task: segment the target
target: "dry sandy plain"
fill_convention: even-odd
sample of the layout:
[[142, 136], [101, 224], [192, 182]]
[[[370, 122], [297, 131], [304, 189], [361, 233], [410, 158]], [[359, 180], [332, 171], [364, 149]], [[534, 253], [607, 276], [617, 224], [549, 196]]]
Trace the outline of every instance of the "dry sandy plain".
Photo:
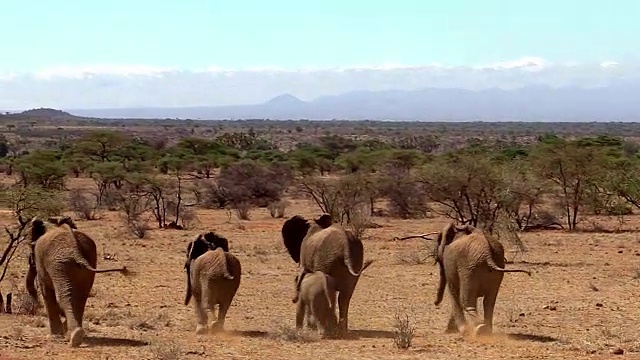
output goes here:
[[[146, 239], [138, 241], [125, 233], [116, 213], [105, 213], [100, 221], [77, 221], [78, 227], [92, 236], [98, 245], [99, 266], [126, 265], [137, 273], [133, 278], [114, 273], [97, 274], [92, 296], [88, 301], [84, 322], [88, 337], [81, 347], [72, 350], [66, 343], [49, 339], [44, 308], [37, 316], [0, 314], [0, 359], [156, 359], [160, 360], [217, 358], [242, 359], [579, 359], [640, 358], [640, 243], [637, 232], [611, 234], [546, 231], [522, 235], [529, 252], [515, 255], [506, 243], [508, 267], [529, 269], [534, 274], [506, 274], [497, 303], [493, 337], [486, 339], [466, 339], [457, 334], [443, 334], [450, 308], [448, 296], [438, 309], [433, 305], [438, 278], [437, 269], [431, 259], [416, 261], [427, 256], [432, 245], [422, 240], [390, 241], [393, 237], [439, 230], [446, 219], [405, 220], [373, 218], [382, 227], [367, 230], [364, 257], [376, 260], [362, 275], [351, 303], [349, 339], [321, 340], [311, 333], [290, 337], [287, 330], [294, 327], [295, 305], [290, 302], [295, 266], [282, 245], [280, 230], [285, 219], [272, 219], [265, 208], [253, 211], [251, 221], [229, 221], [224, 211], [198, 211], [198, 226], [190, 231], [152, 230]], [[225, 333], [196, 336], [194, 307], [183, 305], [185, 286], [184, 260], [186, 245], [199, 232], [212, 229], [229, 238], [231, 251], [239, 257], [243, 267], [241, 284], [228, 315]], [[405, 351], [394, 346], [394, 314], [399, 311], [411, 313], [415, 331], [412, 347]], [[23, 252], [14, 262], [8, 279], [2, 283], [2, 293], [23, 290], [26, 264]], [[296, 214], [313, 217], [318, 211], [309, 202], [295, 200], [285, 216]], [[627, 217], [626, 229], [640, 229], [640, 217]], [[0, 225], [11, 223], [10, 212], [0, 213]]]

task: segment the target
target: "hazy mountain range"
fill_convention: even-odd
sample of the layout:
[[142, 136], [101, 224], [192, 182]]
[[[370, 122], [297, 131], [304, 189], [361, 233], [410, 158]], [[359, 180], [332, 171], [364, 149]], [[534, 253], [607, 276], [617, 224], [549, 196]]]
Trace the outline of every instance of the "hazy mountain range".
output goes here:
[[95, 109], [64, 109], [74, 115], [105, 118], [143, 118], [222, 119], [248, 119], [252, 118], [329, 120], [334, 119], [359, 120], [413, 120], [436, 121], [640, 121], [640, 81], [618, 81], [607, 86], [592, 88], [576, 87], [527, 86], [515, 89], [492, 89], [476, 90], [441, 88], [428, 88], [420, 90], [354, 91], [332, 96], [322, 96], [310, 101], [303, 101], [290, 94], [283, 94], [261, 104], [203, 107], [154, 107]]

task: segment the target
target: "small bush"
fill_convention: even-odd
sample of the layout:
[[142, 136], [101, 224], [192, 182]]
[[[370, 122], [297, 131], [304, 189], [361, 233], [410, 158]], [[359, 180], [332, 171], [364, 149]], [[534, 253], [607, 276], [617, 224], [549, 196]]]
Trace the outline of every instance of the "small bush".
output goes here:
[[250, 220], [251, 206], [251, 204], [247, 202], [243, 202], [236, 204], [232, 207], [236, 213], [237, 217], [241, 220]]
[[395, 329], [394, 334], [394, 343], [397, 348], [402, 349], [406, 349], [411, 347], [415, 331], [415, 327], [412, 323], [412, 321], [409, 315], [406, 311], [398, 311], [394, 316], [395, 323], [394, 326]]
[[101, 207], [110, 211], [119, 211], [121, 203], [120, 199], [120, 195], [118, 190], [111, 188], [107, 188], [102, 195], [100, 202], [100, 207]]
[[423, 257], [417, 251], [413, 250], [408, 250], [397, 255], [397, 263], [403, 265], [421, 265], [426, 263], [431, 256], [427, 256]]
[[290, 203], [286, 200], [279, 200], [281, 201], [270, 202], [267, 207], [270, 213], [271, 217], [276, 218], [283, 218], [285, 214], [286, 210]]
[[134, 194], [129, 194], [122, 197], [122, 204], [123, 212], [122, 219], [126, 226], [130, 231], [133, 234], [140, 239], [143, 239], [150, 228], [147, 220], [143, 215], [148, 208], [148, 204], [145, 198], [137, 196]]
[[183, 352], [180, 347], [176, 344], [172, 342], [167, 342], [165, 343], [158, 343], [151, 347], [152, 359], [157, 360], [178, 360], [182, 359]]
[[315, 342], [319, 341], [319, 337], [317, 334], [313, 334], [307, 331], [286, 325], [283, 324], [278, 327], [275, 332], [270, 334], [272, 339], [277, 340], [288, 342], [301, 343], [308, 343]]
[[409, 175], [403, 174], [400, 170], [393, 168], [389, 168], [380, 185], [380, 192], [388, 201], [389, 215], [403, 219], [416, 218], [425, 218], [428, 212], [428, 208], [425, 194], [421, 186], [417, 182], [413, 181]]
[[98, 216], [97, 209], [98, 211], [97, 201], [91, 199], [79, 189], [72, 189], [69, 195], [69, 204], [70, 208], [75, 214], [79, 218], [85, 220], [97, 220]]
[[23, 291], [18, 292], [14, 293], [13, 300], [14, 304], [12, 305], [14, 313], [18, 314], [27, 315], [37, 315], [38, 309], [38, 305], [37, 300], [33, 299], [29, 294]]
[[360, 205], [353, 208], [350, 214], [350, 218], [347, 224], [346, 223], [346, 228], [353, 234], [356, 239], [362, 240], [366, 231], [371, 225], [371, 219], [370, 215], [371, 211], [369, 207], [363, 204]]
[[210, 209], [223, 209], [229, 205], [230, 201], [229, 195], [227, 194], [226, 190], [217, 183], [213, 181], [204, 181], [202, 182], [204, 189], [200, 196], [201, 202], [203, 207]]

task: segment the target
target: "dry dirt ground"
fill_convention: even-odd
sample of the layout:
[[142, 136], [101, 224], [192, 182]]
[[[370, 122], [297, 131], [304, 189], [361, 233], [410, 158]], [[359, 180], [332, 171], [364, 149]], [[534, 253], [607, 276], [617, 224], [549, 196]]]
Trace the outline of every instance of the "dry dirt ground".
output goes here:
[[[44, 309], [36, 316], [18, 315], [0, 315], [0, 359], [202, 359], [222, 356], [233, 359], [471, 359], [579, 359], [640, 358], [640, 244], [637, 233], [606, 234], [584, 233], [576, 234], [554, 231], [523, 234], [529, 252], [522, 254], [508, 252], [514, 248], [506, 244], [509, 267], [529, 269], [533, 274], [506, 273], [496, 307], [494, 335], [491, 339], [466, 339], [459, 335], [443, 334], [450, 308], [448, 296], [439, 309], [433, 305], [438, 279], [437, 269], [427, 257], [432, 245], [422, 240], [390, 241], [393, 237], [439, 230], [446, 219], [406, 220], [373, 218], [382, 227], [369, 230], [364, 241], [366, 257], [376, 260], [363, 274], [354, 294], [350, 311], [350, 338], [341, 340], [321, 340], [313, 334], [292, 335], [296, 307], [290, 300], [295, 265], [282, 245], [279, 231], [285, 219], [272, 219], [265, 209], [253, 211], [251, 221], [229, 220], [224, 211], [198, 211], [199, 225], [191, 231], [153, 230], [145, 240], [133, 239], [125, 233], [116, 213], [105, 213], [100, 221], [77, 221], [78, 227], [92, 236], [98, 245], [100, 266], [126, 265], [138, 273], [133, 278], [114, 273], [97, 274], [92, 297], [88, 301], [84, 323], [88, 338], [80, 348], [72, 349], [65, 343], [49, 339]], [[231, 251], [239, 257], [243, 268], [241, 284], [228, 315], [225, 334], [195, 335], [195, 315], [192, 305], [184, 306], [185, 276], [183, 269], [186, 245], [200, 231], [212, 229], [229, 238]], [[397, 311], [408, 313], [415, 328], [413, 346], [406, 351], [394, 346], [394, 316]], [[3, 282], [3, 294], [23, 288], [26, 265], [22, 256], [15, 261], [8, 279]], [[286, 215], [316, 216], [315, 206], [296, 200]], [[4, 211], [0, 216], [1, 224], [10, 224], [10, 213]], [[640, 217], [630, 217], [628, 227], [640, 225]], [[623, 349], [624, 355], [613, 355], [615, 349]]]

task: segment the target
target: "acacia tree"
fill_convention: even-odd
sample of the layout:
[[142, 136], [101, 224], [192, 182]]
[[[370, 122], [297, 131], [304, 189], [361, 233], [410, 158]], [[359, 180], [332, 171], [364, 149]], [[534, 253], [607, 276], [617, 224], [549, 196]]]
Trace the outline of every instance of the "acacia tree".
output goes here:
[[474, 226], [482, 226], [490, 231], [501, 210], [508, 206], [504, 202], [511, 200], [505, 196], [504, 182], [500, 165], [495, 163], [483, 153], [468, 153], [462, 152], [449, 155], [426, 166], [420, 177], [420, 181], [424, 186], [427, 198], [440, 206], [433, 207], [433, 211], [440, 214]]
[[588, 194], [590, 190], [602, 183], [602, 179], [610, 164], [607, 160], [602, 147], [594, 146], [576, 141], [569, 141], [557, 138], [553, 138], [542, 142], [538, 145], [532, 155], [533, 165], [542, 177], [553, 182], [556, 186], [558, 198], [566, 216], [566, 220], [569, 230], [575, 230], [578, 223], [578, 217], [581, 209], [584, 205]]
[[0, 203], [4, 208], [8, 208], [12, 211], [16, 224], [5, 227], [5, 231], [8, 236], [8, 242], [1, 247], [2, 254], [0, 258], [0, 265], [2, 268], [2, 273], [0, 276], [0, 282], [4, 279], [11, 261], [19, 247], [27, 238], [27, 228], [31, 220], [36, 216], [44, 218], [61, 214], [63, 210], [62, 201], [58, 192], [47, 190], [37, 186], [22, 187], [20, 186], [12, 186], [0, 190]]

